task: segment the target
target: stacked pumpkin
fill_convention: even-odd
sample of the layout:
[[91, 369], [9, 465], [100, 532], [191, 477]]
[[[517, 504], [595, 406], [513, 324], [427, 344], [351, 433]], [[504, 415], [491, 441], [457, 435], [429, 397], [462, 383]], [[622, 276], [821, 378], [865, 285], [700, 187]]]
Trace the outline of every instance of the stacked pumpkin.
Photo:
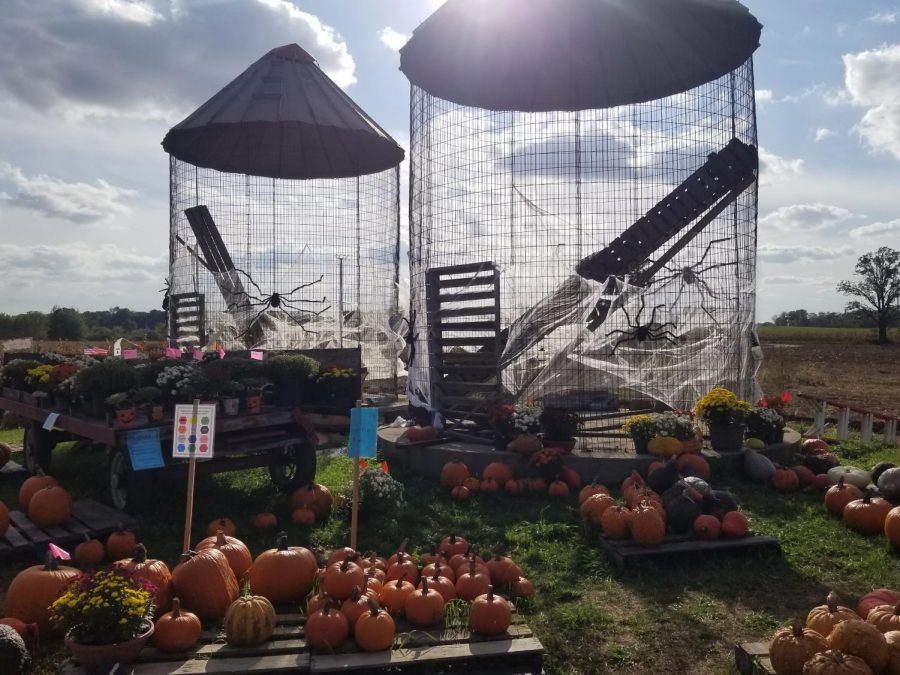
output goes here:
[[462, 461], [456, 459], [448, 462], [441, 468], [440, 485], [449, 491], [451, 499], [458, 501], [466, 501], [479, 492], [492, 494], [502, 492], [515, 497], [529, 492], [557, 498], [563, 498], [569, 496], [573, 490], [578, 490], [582, 484], [581, 476], [571, 468], [563, 466], [555, 480], [548, 482], [541, 476], [516, 478], [511, 466], [504, 462], [492, 462], [486, 466], [480, 479], [471, 473], [469, 467]]
[[708, 483], [711, 473], [708, 463], [697, 454], [683, 454], [663, 462], [655, 462], [650, 465], [646, 481], [636, 470], [622, 483], [621, 492], [624, 503], [617, 503], [605, 486], [595, 483], [585, 486], [579, 493], [580, 511], [587, 524], [600, 527], [605, 537], [618, 540], [631, 538], [640, 545], [653, 546], [662, 543], [668, 531], [677, 535], [693, 534], [697, 539], [710, 540], [724, 536], [734, 538], [746, 536], [749, 526], [744, 515], [738, 511], [736, 501], [730, 493], [712, 489]]
[[[331, 512], [334, 501], [332, 494], [325, 486], [315, 483], [311, 483], [299, 488], [292, 493], [290, 499], [292, 513], [291, 518], [294, 523], [311, 526], [326, 519]], [[263, 527], [271, 526], [268, 518], [263, 518], [262, 523]]]
[[[26, 479], [22, 484], [19, 491], [19, 503], [22, 510], [34, 524], [40, 527], [50, 527], [57, 526], [68, 520], [71, 515], [72, 505], [72, 500], [70, 495], [52, 476], [46, 475], [38, 469], [38, 473]], [[4, 534], [9, 524], [8, 511], [4, 504], [0, 510], [0, 527]], [[6, 523], [5, 528], [3, 524], [4, 519]], [[5, 518], [1, 515], [6, 512]]]
[[[769, 653], [773, 668], [778, 675], [814, 675], [825, 674], [870, 675], [880, 673], [888, 675], [900, 675], [900, 595], [886, 589], [882, 589], [862, 598], [858, 612], [839, 604], [839, 598], [834, 591], [828, 594], [825, 604], [812, 609], [807, 616], [805, 627], [798, 621], [776, 632], [770, 644]], [[883, 603], [889, 597], [891, 604], [871, 604], [876, 602]]]
[[402, 617], [413, 626], [428, 627], [442, 623], [446, 603], [460, 599], [471, 603], [469, 614], [472, 631], [480, 634], [493, 635], [505, 632], [511, 621], [511, 605], [493, 588], [502, 586], [521, 597], [533, 595], [534, 588], [511, 558], [498, 554], [486, 561], [474, 553], [464, 537], [449, 535], [432, 552], [421, 556], [422, 569], [402, 546], [387, 559], [371, 554], [365, 557], [349, 548], [334, 550], [318, 576], [318, 592], [309, 599], [307, 607], [306, 639], [312, 649], [329, 651], [339, 648], [352, 634], [359, 647], [365, 651], [380, 651], [390, 648], [394, 641], [396, 617]]

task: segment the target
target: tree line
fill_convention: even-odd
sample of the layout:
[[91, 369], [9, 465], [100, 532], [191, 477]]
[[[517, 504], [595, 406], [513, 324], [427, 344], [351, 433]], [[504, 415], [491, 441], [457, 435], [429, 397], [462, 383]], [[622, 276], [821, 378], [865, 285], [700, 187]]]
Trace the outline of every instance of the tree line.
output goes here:
[[0, 339], [28, 338], [58, 340], [73, 340], [102, 341], [123, 337], [133, 340], [164, 340], [166, 333], [166, 312], [162, 310], [139, 311], [118, 307], [97, 311], [81, 311], [66, 307], [55, 307], [48, 313], [33, 311], [15, 315], [0, 313]]

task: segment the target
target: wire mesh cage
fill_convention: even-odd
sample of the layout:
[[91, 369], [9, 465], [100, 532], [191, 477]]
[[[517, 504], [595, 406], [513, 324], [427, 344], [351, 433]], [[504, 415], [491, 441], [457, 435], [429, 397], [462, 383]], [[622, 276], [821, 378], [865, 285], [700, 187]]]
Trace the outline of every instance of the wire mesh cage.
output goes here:
[[[395, 393], [397, 382], [397, 355], [405, 343], [398, 333], [399, 244], [399, 166], [404, 152], [334, 85], [299, 47], [274, 49], [170, 133], [166, 140], [170, 154], [170, 334], [179, 345], [223, 343], [227, 350], [284, 350], [359, 346], [367, 373], [366, 392]], [[224, 123], [203, 113], [212, 104], [219, 111], [256, 109], [254, 119], [232, 117]], [[232, 152], [221, 152], [222, 144], [231, 144]], [[277, 105], [277, 117], [268, 105]]]
[[[614, 410], [629, 402], [651, 401], [686, 409], [711, 388], [725, 385], [745, 397], [754, 396], [758, 351], [754, 346], [755, 272], [758, 161], [752, 53], [758, 41], [714, 77], [683, 90], [679, 81], [646, 86], [663, 96], [599, 93], [597, 107], [583, 108], [584, 90], [576, 87], [575, 106], [536, 94], [544, 82], [542, 71], [529, 74], [529, 86], [508, 86], [508, 96], [480, 90], [493, 77], [469, 66], [473, 85], [467, 89], [465, 75], [436, 84], [416, 64], [430, 47], [415, 35], [404, 50], [404, 70], [412, 81], [410, 255], [414, 356], [409, 368], [410, 401], [454, 417], [478, 416], [473, 399], [488, 401], [499, 393], [576, 410]], [[463, 0], [431, 17], [429, 29], [455, 20], [453, 11], [467, 9]], [[592, 4], [570, 0], [547, 9], [552, 20], [568, 6]], [[516, 60], [507, 55], [507, 72], [496, 72], [515, 82]], [[555, 59], [553, 40], [544, 39], [542, 58]], [[668, 11], [655, 0], [642, 1], [646, 11]], [[657, 49], [655, 71], [677, 71], [659, 60]], [[480, 98], [508, 109], [471, 105]], [[613, 67], [628, 70], [628, 59], [619, 59]], [[525, 37], [520, 41], [533, 51], [535, 42]]]

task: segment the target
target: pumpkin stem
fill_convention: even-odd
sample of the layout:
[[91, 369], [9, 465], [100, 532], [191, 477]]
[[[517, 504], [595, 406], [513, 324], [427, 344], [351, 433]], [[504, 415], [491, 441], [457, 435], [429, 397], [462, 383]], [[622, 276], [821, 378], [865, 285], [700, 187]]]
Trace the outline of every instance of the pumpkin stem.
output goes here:
[[840, 475], [837, 484], [838, 489], [840, 490], [844, 488], [844, 477]]
[[839, 650], [832, 650], [832, 655], [835, 661], [840, 664], [844, 664], [844, 657], [843, 653]]
[[871, 489], [867, 489], [864, 494], [863, 497], [863, 504], [867, 504], [871, 503], [871, 500], [873, 496], [873, 492]]
[[838, 603], [840, 599], [837, 593], [833, 590], [831, 590], [826, 598], [826, 604], [828, 608], [829, 613], [835, 613], [838, 607]]
[[276, 543], [278, 551], [288, 551], [287, 538], [287, 534], [284, 530], [277, 535]]
[[350, 559], [346, 557], [340, 565], [339, 568], [341, 572], [345, 572], [349, 569]]
[[469, 564], [469, 572], [470, 576], [474, 576], [476, 574], [475, 563], [473, 559]]
[[147, 558], [147, 552], [146, 548], [141, 542], [135, 545], [133, 552], [132, 562], [138, 564], [142, 564], [146, 562]]
[[488, 601], [492, 602], [494, 601], [493, 586], [494, 585], [489, 585], [488, 588], [487, 597]]
[[894, 608], [894, 614], [898, 616], [900, 616], [900, 601], [898, 601]]
[[401, 588], [402, 583], [407, 575], [407, 574], [406, 570], [403, 570], [400, 575], [395, 581], [396, 586], [398, 589]]
[[56, 558], [53, 553], [48, 550], [45, 558], [45, 562], [44, 571], [57, 571], [59, 568], [58, 560]]
[[440, 575], [440, 563], [435, 563], [434, 570], [434, 574], [433, 572], [432, 578], [435, 582], [439, 579]]
[[216, 547], [221, 547], [226, 545], [227, 541], [223, 530], [219, 529], [216, 534]]
[[408, 538], [405, 538], [401, 543], [398, 548], [397, 551], [398, 555], [400, 553], [404, 553], [408, 543]]
[[791, 627], [793, 634], [796, 638], [803, 638], [803, 625], [797, 618], [792, 619]]
[[352, 590], [351, 593], [351, 600], [354, 602], [358, 601], [361, 595], [361, 592], [360, 587], [355, 585]]
[[422, 595], [424, 596], [428, 594], [428, 582], [427, 577], [423, 577], [422, 580]]
[[369, 608], [372, 617], [378, 616], [380, 609], [378, 605], [375, 600], [368, 596], [367, 600], [367, 604]]
[[178, 618], [181, 614], [181, 609], [180, 600], [177, 596], [172, 599], [172, 607], [171, 614], [172, 618]]

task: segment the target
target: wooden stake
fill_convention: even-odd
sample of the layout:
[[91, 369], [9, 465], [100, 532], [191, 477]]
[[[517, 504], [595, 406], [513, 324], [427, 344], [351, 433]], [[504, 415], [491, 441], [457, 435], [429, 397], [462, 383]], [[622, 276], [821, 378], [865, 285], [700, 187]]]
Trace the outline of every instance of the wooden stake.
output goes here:
[[[188, 477], [186, 509], [185, 520], [183, 548], [183, 552], [185, 553], [191, 550], [191, 536], [194, 495], [196, 464], [196, 453], [191, 451], [189, 460]], [[196, 437], [196, 431], [197, 425], [196, 421], [199, 414], [199, 407], [200, 400], [195, 398], [193, 404], [193, 421], [191, 429], [191, 435]]]
[[[350, 548], [356, 550], [358, 541], [358, 521], [359, 489], [360, 459], [358, 455], [354, 457], [353, 470], [352, 505], [351, 512], [351, 527]], [[361, 401], [357, 400], [355, 405], [358, 410], [361, 406]], [[356, 448], [357, 454], [360, 448]]]

